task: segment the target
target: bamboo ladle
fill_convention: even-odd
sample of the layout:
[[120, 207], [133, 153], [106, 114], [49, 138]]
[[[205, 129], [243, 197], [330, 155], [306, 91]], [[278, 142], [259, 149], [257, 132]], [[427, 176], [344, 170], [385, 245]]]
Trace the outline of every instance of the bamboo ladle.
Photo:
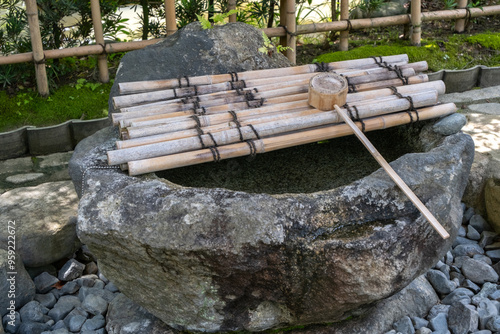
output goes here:
[[335, 74], [322, 74], [312, 78], [309, 87], [309, 103], [316, 108], [325, 111], [334, 109], [342, 119], [352, 130], [357, 137], [396, 184], [406, 195], [443, 239], [447, 239], [450, 235], [408, 186], [394, 170], [351, 119], [346, 112], [339, 107], [338, 104], [342, 105], [346, 102], [347, 81], [342, 77]]

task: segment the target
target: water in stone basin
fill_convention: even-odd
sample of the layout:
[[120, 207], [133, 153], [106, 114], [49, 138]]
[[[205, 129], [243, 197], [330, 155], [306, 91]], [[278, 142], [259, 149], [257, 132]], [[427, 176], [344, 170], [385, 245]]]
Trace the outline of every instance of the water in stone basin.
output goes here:
[[[277, 151], [260, 154], [254, 157], [244, 157], [169, 170], [155, 173], [160, 177], [183, 186], [214, 188], [222, 187], [227, 189], [255, 193], [279, 194], [286, 193], [310, 193], [318, 191], [333, 189], [350, 183], [370, 174], [381, 167], [357, 139], [353, 135], [323, 142], [299, 146]], [[378, 131], [368, 132], [366, 135], [389, 163], [407, 153], [419, 151], [419, 148], [411, 144], [408, 138], [415, 126], [405, 126]]]

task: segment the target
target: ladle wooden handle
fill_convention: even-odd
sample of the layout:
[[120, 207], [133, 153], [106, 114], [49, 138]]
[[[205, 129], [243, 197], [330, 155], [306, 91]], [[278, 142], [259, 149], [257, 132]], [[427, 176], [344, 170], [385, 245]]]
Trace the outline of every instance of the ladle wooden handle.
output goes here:
[[336, 105], [334, 107], [338, 114], [343, 120], [353, 131], [358, 138], [387, 173], [398, 186], [408, 197], [412, 202], [428, 221], [436, 231], [440, 234], [443, 239], [447, 239], [450, 235], [414, 193], [387, 162], [371, 143], [363, 133], [354, 123], [350, 118], [345, 111], [344, 111]]

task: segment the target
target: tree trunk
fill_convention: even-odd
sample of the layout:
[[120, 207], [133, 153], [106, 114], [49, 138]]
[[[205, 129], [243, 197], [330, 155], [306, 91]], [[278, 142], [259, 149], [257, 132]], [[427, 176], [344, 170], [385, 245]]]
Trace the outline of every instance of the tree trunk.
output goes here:
[[143, 23], [142, 40], [146, 40], [148, 39], [149, 31], [149, 11], [148, 0], [141, 0], [140, 2], [142, 7], [143, 13]]
[[274, 11], [276, 3], [276, 1], [274, 0], [270, 0], [270, 4], [269, 11], [267, 27], [270, 28], [273, 26], [274, 18]]

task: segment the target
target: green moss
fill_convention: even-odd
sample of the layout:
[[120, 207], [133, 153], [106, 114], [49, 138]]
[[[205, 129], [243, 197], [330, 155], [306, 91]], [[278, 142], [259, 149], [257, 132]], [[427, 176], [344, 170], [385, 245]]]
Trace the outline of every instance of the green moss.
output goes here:
[[[400, 54], [407, 54], [409, 58], [410, 62], [427, 61], [430, 71], [437, 71], [444, 68], [449, 69], [460, 69], [469, 67], [474, 57], [458, 52], [458, 44], [440, 42], [436, 41], [423, 41], [421, 47], [410, 46], [408, 42], [399, 41], [388, 45], [375, 46], [367, 45], [353, 48], [352, 50], [335, 52], [322, 55], [315, 59], [319, 62], [331, 62], [354, 59], [365, 58], [372, 56], [386, 56]], [[445, 45], [444, 51], [439, 44]]]
[[84, 82], [79, 85], [69, 86], [64, 86], [52, 92], [48, 98], [43, 98], [34, 92], [23, 92], [11, 97], [4, 91], [0, 91], [0, 132], [12, 130], [24, 125], [43, 126], [58, 124], [71, 119], [84, 119], [86, 120], [107, 117], [108, 101], [109, 94], [112, 84], [100, 84]]
[[500, 50], [500, 34], [496, 33], [482, 33], [484, 34], [479, 34], [472, 36], [467, 37], [467, 42], [471, 44], [478, 44], [486, 48], [492, 49], [495, 50]]

